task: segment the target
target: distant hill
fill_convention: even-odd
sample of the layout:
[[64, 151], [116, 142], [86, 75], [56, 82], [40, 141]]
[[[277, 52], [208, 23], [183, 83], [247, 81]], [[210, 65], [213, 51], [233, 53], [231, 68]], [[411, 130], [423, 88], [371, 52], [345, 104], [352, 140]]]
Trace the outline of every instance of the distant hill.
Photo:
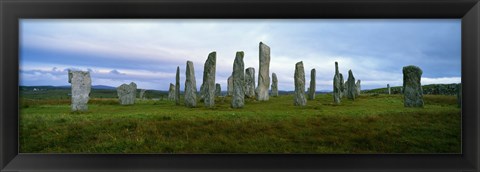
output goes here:
[[91, 87], [94, 89], [105, 89], [109, 90], [112, 89], [116, 89], [116, 87], [114, 87], [103, 85], [95, 85]]
[[[279, 95], [289, 95], [294, 94], [294, 91], [289, 91], [279, 90]], [[321, 91], [316, 91], [316, 94], [326, 94], [331, 93], [331, 91], [325, 90], [319, 90]], [[223, 96], [227, 95], [227, 91], [221, 91], [221, 95]], [[307, 93], [307, 92], [308, 91], [304, 92]]]
[[[37, 98], [42, 97], [56, 97], [69, 98], [69, 95], [71, 87], [67, 85], [65, 86], [20, 86], [20, 90], [21, 96], [33, 97]], [[422, 87], [424, 95], [425, 94], [455, 95], [457, 92], [457, 84], [437, 84], [423, 85]], [[92, 85], [92, 91], [91, 95], [94, 99], [95, 97], [102, 98], [116, 98], [116, 87], [114, 87], [103, 85]], [[147, 98], [153, 98], [164, 97], [168, 95], [168, 91], [162, 90], [147, 90], [146, 95]], [[366, 90], [362, 90], [362, 93], [374, 93], [383, 94], [387, 93], [387, 88], [381, 88]], [[401, 94], [402, 86], [395, 86], [391, 87], [391, 94]], [[279, 95], [285, 95], [294, 94], [294, 91], [279, 90]], [[328, 90], [320, 90], [315, 92], [318, 94], [327, 94], [333, 92]], [[222, 91], [220, 95], [227, 95], [227, 91]], [[183, 94], [183, 91], [180, 92]]]
[[[23, 90], [32, 90], [36, 89], [37, 90], [54, 89], [69, 89], [72, 87], [68, 85], [63, 85], [65, 86], [20, 86], [20, 89]], [[117, 88], [115, 87], [103, 85], [93, 85], [92, 88], [93, 89], [94, 89], [113, 90]]]
[[[436, 84], [422, 85], [423, 94], [443, 95], [456, 95], [457, 93], [457, 83], [454, 83], [450, 84]], [[362, 90], [362, 93], [374, 93], [383, 94], [387, 93], [387, 89], [385, 86], [384, 88], [380, 88], [367, 90]], [[401, 94], [402, 88], [404, 86], [393, 86], [395, 87], [390, 87], [391, 89], [391, 93], [394, 94]]]
[[[20, 96], [24, 98], [37, 99], [51, 98], [64, 99], [70, 99], [71, 90], [70, 92], [71, 86], [67, 85], [62, 86], [20, 86]], [[117, 98], [116, 87], [114, 87], [103, 85], [94, 85], [90, 94], [90, 98]], [[146, 98], [166, 98], [168, 94], [168, 91], [162, 90], [146, 90]], [[294, 94], [294, 91], [289, 91], [279, 90], [279, 95], [289, 95]], [[318, 94], [326, 94], [332, 92], [327, 90], [320, 90], [315, 93]], [[227, 91], [222, 91], [221, 94], [223, 96], [227, 95]], [[184, 92], [181, 90], [181, 95]], [[136, 90], [140, 92], [140, 89]]]
[[[20, 97], [24, 98], [33, 99], [45, 99], [49, 98], [60, 99], [70, 99], [71, 95], [71, 86], [20, 86], [19, 91], [20, 89]], [[117, 98], [116, 87], [107, 86], [103, 85], [93, 85], [90, 95], [91, 98]], [[145, 94], [146, 98], [166, 98], [168, 94], [168, 91], [151, 90], [147, 90]], [[139, 95], [140, 88], [138, 90], [137, 95]]]

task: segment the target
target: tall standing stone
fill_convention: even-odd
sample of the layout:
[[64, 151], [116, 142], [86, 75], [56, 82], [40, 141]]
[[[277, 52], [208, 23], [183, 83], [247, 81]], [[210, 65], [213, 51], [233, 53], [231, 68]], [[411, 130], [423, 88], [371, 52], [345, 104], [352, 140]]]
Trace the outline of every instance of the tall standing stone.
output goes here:
[[420, 68], [416, 66], [410, 65], [411, 66], [407, 66], [403, 67], [403, 82], [404, 106], [407, 107], [423, 107], [424, 103], [423, 98], [423, 93], [421, 85], [421, 76], [423, 72]]
[[200, 100], [203, 100], [206, 107], [213, 107], [215, 104], [215, 91], [216, 87], [215, 84], [216, 64], [216, 52], [211, 52], [208, 56], [208, 57], [204, 65], [203, 82], [201, 86], [200, 93]]
[[350, 69], [348, 73], [348, 78], [346, 83], [347, 87], [347, 98], [354, 100], [355, 100], [356, 95], [355, 91], [356, 93], [355, 77], [354, 78], [353, 73]]
[[233, 78], [234, 77], [230, 76], [227, 81], [227, 94], [228, 96], [232, 96], [233, 94]]
[[141, 89], [139, 93], [139, 99], [145, 99], [145, 94], [146, 90], [145, 89]]
[[337, 105], [338, 104], [341, 102], [341, 98], [343, 89], [342, 86], [343, 82], [341, 78], [341, 74], [339, 73], [338, 64], [339, 63], [335, 62], [335, 74], [333, 80], [333, 95], [334, 101]]
[[117, 94], [119, 98], [119, 103], [122, 105], [127, 105], [134, 104], [135, 102], [137, 89], [137, 85], [133, 82], [129, 83], [131, 84], [123, 84], [118, 87], [117, 88]]
[[87, 71], [74, 71], [68, 70], [68, 82], [71, 83], [71, 110], [74, 111], [86, 111], [88, 110], [88, 106], [87, 104], [89, 100], [89, 96], [91, 89], [91, 80], [90, 73]]
[[340, 79], [340, 98], [342, 98], [346, 96], [346, 86], [343, 75], [342, 73], [339, 73]]
[[215, 96], [218, 96], [216, 97], [221, 96], [221, 85], [218, 83], [216, 83]]
[[391, 89], [389, 84], [387, 84], [387, 92], [390, 96], [391, 92]]
[[361, 80], [357, 80], [356, 87], [356, 96], [358, 97], [361, 93]]
[[244, 99], [245, 95], [244, 84], [245, 79], [244, 74], [244, 60], [243, 62], [244, 55], [244, 51], [240, 51], [236, 53], [236, 55], [235, 60], [233, 66], [233, 70], [232, 74], [233, 80], [233, 96], [231, 104], [232, 109], [233, 108], [242, 108], [244, 105]]
[[276, 73], [272, 73], [272, 81], [271, 90], [271, 94], [273, 97], [277, 97], [278, 95], [278, 81]]
[[269, 73], [270, 55], [270, 47], [260, 42], [259, 47], [259, 70], [258, 81], [258, 85], [255, 92], [256, 93], [256, 97], [258, 101], [268, 101], [269, 99], [270, 75], [269, 77]]
[[176, 77], [175, 92], [175, 99], [176, 105], [180, 105], [180, 71], [179, 66], [177, 66]]
[[250, 67], [245, 70], [245, 93], [246, 97], [250, 98], [254, 98], [255, 96], [255, 69], [252, 67]]
[[309, 100], [313, 100], [315, 99], [316, 85], [316, 71], [315, 69], [311, 69], [311, 73], [310, 77], [311, 77], [310, 81], [310, 85], [308, 91], [308, 98]]
[[294, 81], [295, 86], [294, 105], [297, 106], [305, 106], [307, 102], [305, 94], [305, 74], [304, 70], [303, 63], [302, 61], [298, 62], [297, 62], [295, 66]]
[[170, 84], [169, 89], [168, 100], [175, 100], [175, 85], [171, 83]]
[[186, 107], [196, 107], [197, 101], [197, 92], [195, 75], [194, 70], [193, 62], [191, 61], [187, 61], [186, 66], [185, 75], [184, 94], [184, 103]]
[[186, 108], [187, 107], [196, 107], [197, 99], [197, 92], [195, 75], [194, 70], [193, 62], [189, 61], [188, 60], [186, 65], [186, 69], [185, 78], [186, 76], [185, 83], [184, 100]]

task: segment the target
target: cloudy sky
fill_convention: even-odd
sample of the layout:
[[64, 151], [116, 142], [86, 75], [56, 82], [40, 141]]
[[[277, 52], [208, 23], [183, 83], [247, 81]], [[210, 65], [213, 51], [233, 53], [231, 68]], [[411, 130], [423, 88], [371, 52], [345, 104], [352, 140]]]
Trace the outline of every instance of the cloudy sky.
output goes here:
[[92, 20], [22, 19], [20, 23], [20, 86], [52, 85], [56, 86], [69, 85], [67, 77], [67, 69], [90, 70], [93, 85], [119, 86], [123, 83], [136, 82], [139, 88], [168, 90], [169, 83], [174, 83], [176, 67], [180, 65], [181, 75], [181, 90], [184, 85], [186, 60], [193, 61], [195, 70], [197, 87], [201, 86], [204, 62], [211, 51], [217, 51], [216, 82], [222, 84], [222, 90], [226, 89], [227, 78], [232, 71], [236, 51], [245, 51], [245, 68], [254, 66], [258, 80], [259, 50], [259, 41], [271, 47], [270, 73], [275, 72], [278, 77], [280, 90], [294, 90], [293, 78], [295, 63], [303, 60], [307, 84], [310, 80], [310, 69], [315, 68], [317, 72], [316, 76], [317, 90], [332, 90], [332, 82], [334, 74], [334, 62], [338, 60], [340, 71], [346, 79], [350, 68], [356, 79], [361, 79], [362, 89], [385, 87], [387, 83], [394, 86], [402, 85], [402, 67], [408, 65], [417, 65], [423, 70], [422, 84], [443, 83], [459, 83], [461, 78], [461, 19], [411, 19], [407, 20], [391, 19], [349, 20], [318, 19], [298, 20], [263, 19], [247, 20], [230, 19], [202, 20], [197, 19], [183, 20], [175, 19], [141, 20], [98, 19]]

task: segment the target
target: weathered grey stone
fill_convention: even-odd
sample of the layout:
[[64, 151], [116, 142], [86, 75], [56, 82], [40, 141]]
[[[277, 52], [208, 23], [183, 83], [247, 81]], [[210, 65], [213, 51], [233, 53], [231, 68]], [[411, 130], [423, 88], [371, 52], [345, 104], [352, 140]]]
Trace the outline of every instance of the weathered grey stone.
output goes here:
[[462, 101], [462, 84], [460, 83], [456, 85], [457, 95], [457, 101], [458, 107], [461, 107]]
[[180, 70], [179, 66], [177, 66], [176, 77], [175, 92], [175, 101], [176, 105], [180, 105]]
[[423, 107], [424, 103], [423, 98], [423, 93], [421, 85], [421, 76], [423, 72], [420, 68], [416, 66], [410, 65], [411, 66], [407, 66], [403, 67], [403, 82], [404, 106], [407, 107]]
[[175, 85], [172, 83], [170, 83], [169, 89], [168, 100], [172, 101], [175, 100]]
[[304, 71], [303, 62], [301, 61], [299, 62], [297, 62], [295, 66], [294, 81], [295, 86], [294, 105], [297, 106], [305, 106], [307, 102], [305, 94], [305, 75]]
[[311, 76], [310, 83], [310, 87], [308, 89], [308, 100], [313, 100], [315, 99], [316, 83], [316, 71], [315, 69], [311, 69], [311, 73], [310, 78]]
[[233, 70], [232, 74], [233, 80], [233, 96], [231, 104], [232, 109], [233, 108], [242, 108], [244, 105], [244, 99], [245, 95], [244, 84], [245, 79], [244, 74], [244, 60], [243, 62], [244, 55], [244, 51], [240, 51], [236, 53], [236, 55], [235, 60], [233, 66]]
[[387, 92], [390, 96], [391, 92], [391, 89], [389, 84], [387, 84]]
[[278, 95], [278, 81], [276, 73], [272, 73], [272, 81], [271, 90], [271, 94], [273, 97], [277, 97]]
[[137, 89], [137, 85], [133, 82], [129, 83], [131, 84], [123, 84], [118, 87], [117, 88], [117, 94], [119, 98], [119, 103], [122, 105], [130, 105], [135, 103]]
[[216, 63], [216, 52], [211, 52], [208, 56], [208, 57], [204, 65], [203, 80], [200, 91], [200, 100], [203, 100], [206, 107], [213, 107], [215, 104], [215, 83]]
[[71, 83], [71, 110], [74, 111], [86, 111], [88, 110], [88, 106], [89, 96], [91, 89], [91, 80], [90, 73], [87, 71], [76, 71], [68, 70], [68, 82]]
[[339, 73], [340, 83], [340, 98], [341, 98], [345, 97], [346, 93], [346, 87], [343, 75], [342, 73]]
[[216, 83], [215, 96], [218, 96], [216, 97], [221, 96], [221, 85], [218, 83]]
[[342, 98], [346, 96], [346, 86], [343, 75], [342, 73], [339, 73], [340, 83], [340, 98]]
[[139, 93], [139, 99], [145, 99], [145, 94], [146, 90], [145, 89], [141, 89]]
[[269, 73], [270, 55], [270, 47], [260, 42], [259, 47], [259, 70], [258, 81], [258, 85], [255, 91], [257, 101], [268, 101], [269, 99], [270, 75], [269, 77]]
[[195, 75], [194, 70], [193, 62], [189, 61], [188, 60], [186, 65], [186, 69], [185, 78], [186, 76], [185, 83], [184, 100], [186, 108], [187, 107], [196, 107], [197, 99], [197, 92]]
[[339, 63], [335, 62], [335, 74], [333, 80], [333, 95], [334, 101], [337, 105], [338, 104], [341, 102], [341, 98], [343, 90], [342, 86], [343, 84], [343, 82], [341, 78], [341, 74], [339, 73], [338, 64]]
[[361, 93], [361, 80], [357, 80], [356, 87], [356, 96], [358, 97]]
[[246, 97], [250, 98], [254, 98], [255, 96], [255, 69], [252, 67], [250, 67], [245, 70], [245, 93]]
[[233, 78], [234, 77], [230, 76], [227, 81], [227, 94], [228, 96], [232, 96], [233, 94]]
[[347, 98], [353, 100], [355, 100], [356, 96], [356, 95], [355, 91], [356, 93], [355, 77], [353, 76], [353, 72], [350, 70], [349, 70], [347, 82], [346, 81], [347, 89]]

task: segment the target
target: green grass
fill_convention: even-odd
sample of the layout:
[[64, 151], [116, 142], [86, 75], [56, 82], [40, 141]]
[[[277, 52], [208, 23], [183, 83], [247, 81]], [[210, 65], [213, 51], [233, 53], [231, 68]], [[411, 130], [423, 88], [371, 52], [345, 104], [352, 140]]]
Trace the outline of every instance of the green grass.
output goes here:
[[211, 109], [203, 107], [203, 103], [199, 103], [197, 108], [187, 108], [183, 106], [176, 106], [173, 102], [165, 100], [142, 100], [133, 105], [119, 106], [116, 99], [92, 99], [89, 104], [89, 111], [84, 113], [70, 113], [69, 99], [22, 99], [20, 115], [20, 152], [25, 153], [166, 153], [461, 153], [461, 117], [460, 110], [457, 106], [455, 96], [425, 95], [425, 108], [404, 108], [401, 95], [376, 95], [362, 95], [354, 101], [344, 99], [340, 105], [334, 105], [332, 95], [318, 95], [315, 100], [307, 102], [307, 107], [294, 107], [292, 95], [272, 97], [266, 102], [247, 100], [244, 109], [230, 109], [230, 98], [217, 98], [216, 107]]

